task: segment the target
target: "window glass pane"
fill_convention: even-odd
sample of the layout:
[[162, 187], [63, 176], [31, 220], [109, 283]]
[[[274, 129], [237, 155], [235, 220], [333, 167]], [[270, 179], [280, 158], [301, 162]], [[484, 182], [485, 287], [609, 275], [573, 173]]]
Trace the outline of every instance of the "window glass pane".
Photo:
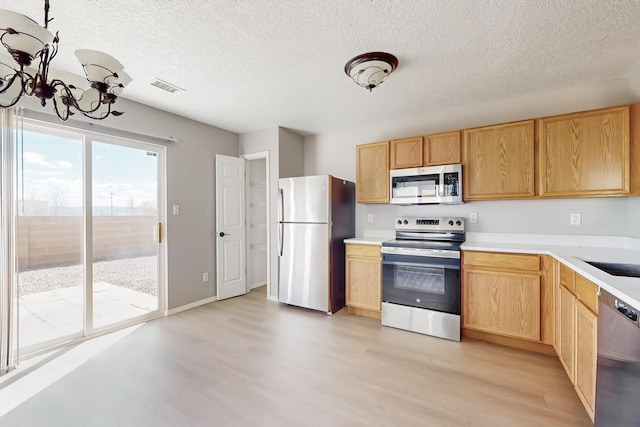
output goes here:
[[35, 126], [25, 126], [23, 138], [18, 146], [17, 193], [17, 252], [18, 260], [19, 340], [21, 349], [38, 346], [45, 342], [83, 331], [83, 153], [83, 141], [81, 135], [53, 131]]

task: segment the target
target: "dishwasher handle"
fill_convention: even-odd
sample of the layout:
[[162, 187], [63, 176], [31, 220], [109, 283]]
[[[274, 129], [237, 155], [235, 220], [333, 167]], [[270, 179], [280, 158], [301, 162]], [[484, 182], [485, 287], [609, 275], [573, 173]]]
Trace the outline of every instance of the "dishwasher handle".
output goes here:
[[614, 304], [615, 309], [626, 317], [630, 319], [631, 321], [636, 322], [638, 321], [638, 315], [636, 311], [635, 311], [625, 304], [621, 302], [617, 299], [615, 299]]
[[640, 313], [640, 308], [632, 306], [614, 295], [600, 288], [600, 294], [599, 298], [600, 304], [610, 308], [616, 312], [637, 327], [640, 328], [640, 323], [638, 313]]

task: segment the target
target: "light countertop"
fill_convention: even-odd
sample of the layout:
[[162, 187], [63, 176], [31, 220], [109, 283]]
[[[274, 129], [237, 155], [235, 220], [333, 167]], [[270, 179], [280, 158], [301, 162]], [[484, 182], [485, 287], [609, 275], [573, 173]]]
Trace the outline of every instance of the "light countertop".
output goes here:
[[510, 235], [506, 238], [502, 238], [498, 235], [490, 235], [484, 236], [470, 236], [462, 246], [462, 250], [469, 251], [487, 251], [513, 253], [547, 254], [553, 257], [602, 288], [636, 308], [640, 309], [640, 278], [613, 276], [585, 262], [592, 261], [635, 264], [640, 264], [640, 251], [638, 239], [619, 237], [579, 236]]
[[344, 239], [344, 243], [354, 244], [358, 244], [373, 245], [381, 246], [382, 242], [386, 241], [391, 239], [384, 237], [357, 237], [355, 238]]
[[344, 242], [354, 244], [361, 244], [376, 245], [381, 246], [382, 242], [389, 240], [395, 239], [395, 232], [391, 230], [364, 229], [363, 234], [354, 238], [345, 239]]
[[[551, 256], [607, 291], [628, 303], [635, 308], [640, 309], [640, 278], [613, 276], [585, 262], [590, 261], [635, 264], [640, 264], [640, 239], [621, 237], [597, 236], [543, 235], [487, 233], [476, 233], [468, 232], [466, 236], [466, 240], [461, 249], [467, 251], [484, 251], [512, 253], [546, 254]], [[344, 243], [376, 245], [380, 246], [383, 242], [394, 238], [392, 233], [370, 232], [366, 229], [364, 235], [360, 237], [345, 239]]]

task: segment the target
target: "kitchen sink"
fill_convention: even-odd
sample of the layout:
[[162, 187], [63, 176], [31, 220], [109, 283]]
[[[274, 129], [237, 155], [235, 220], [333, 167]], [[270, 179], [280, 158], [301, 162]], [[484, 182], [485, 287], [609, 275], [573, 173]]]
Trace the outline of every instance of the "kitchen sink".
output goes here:
[[612, 263], [601, 262], [583, 261], [607, 273], [615, 276], [619, 276], [640, 278], [640, 264], [634, 264]]

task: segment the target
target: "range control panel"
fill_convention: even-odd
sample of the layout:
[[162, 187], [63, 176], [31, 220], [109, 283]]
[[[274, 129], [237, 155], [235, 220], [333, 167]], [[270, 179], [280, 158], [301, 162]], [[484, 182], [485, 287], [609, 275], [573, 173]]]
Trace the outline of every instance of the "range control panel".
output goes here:
[[465, 220], [463, 217], [440, 217], [436, 218], [414, 217], [397, 217], [395, 223], [395, 230], [400, 231], [441, 231], [445, 232], [449, 231], [464, 232]]

